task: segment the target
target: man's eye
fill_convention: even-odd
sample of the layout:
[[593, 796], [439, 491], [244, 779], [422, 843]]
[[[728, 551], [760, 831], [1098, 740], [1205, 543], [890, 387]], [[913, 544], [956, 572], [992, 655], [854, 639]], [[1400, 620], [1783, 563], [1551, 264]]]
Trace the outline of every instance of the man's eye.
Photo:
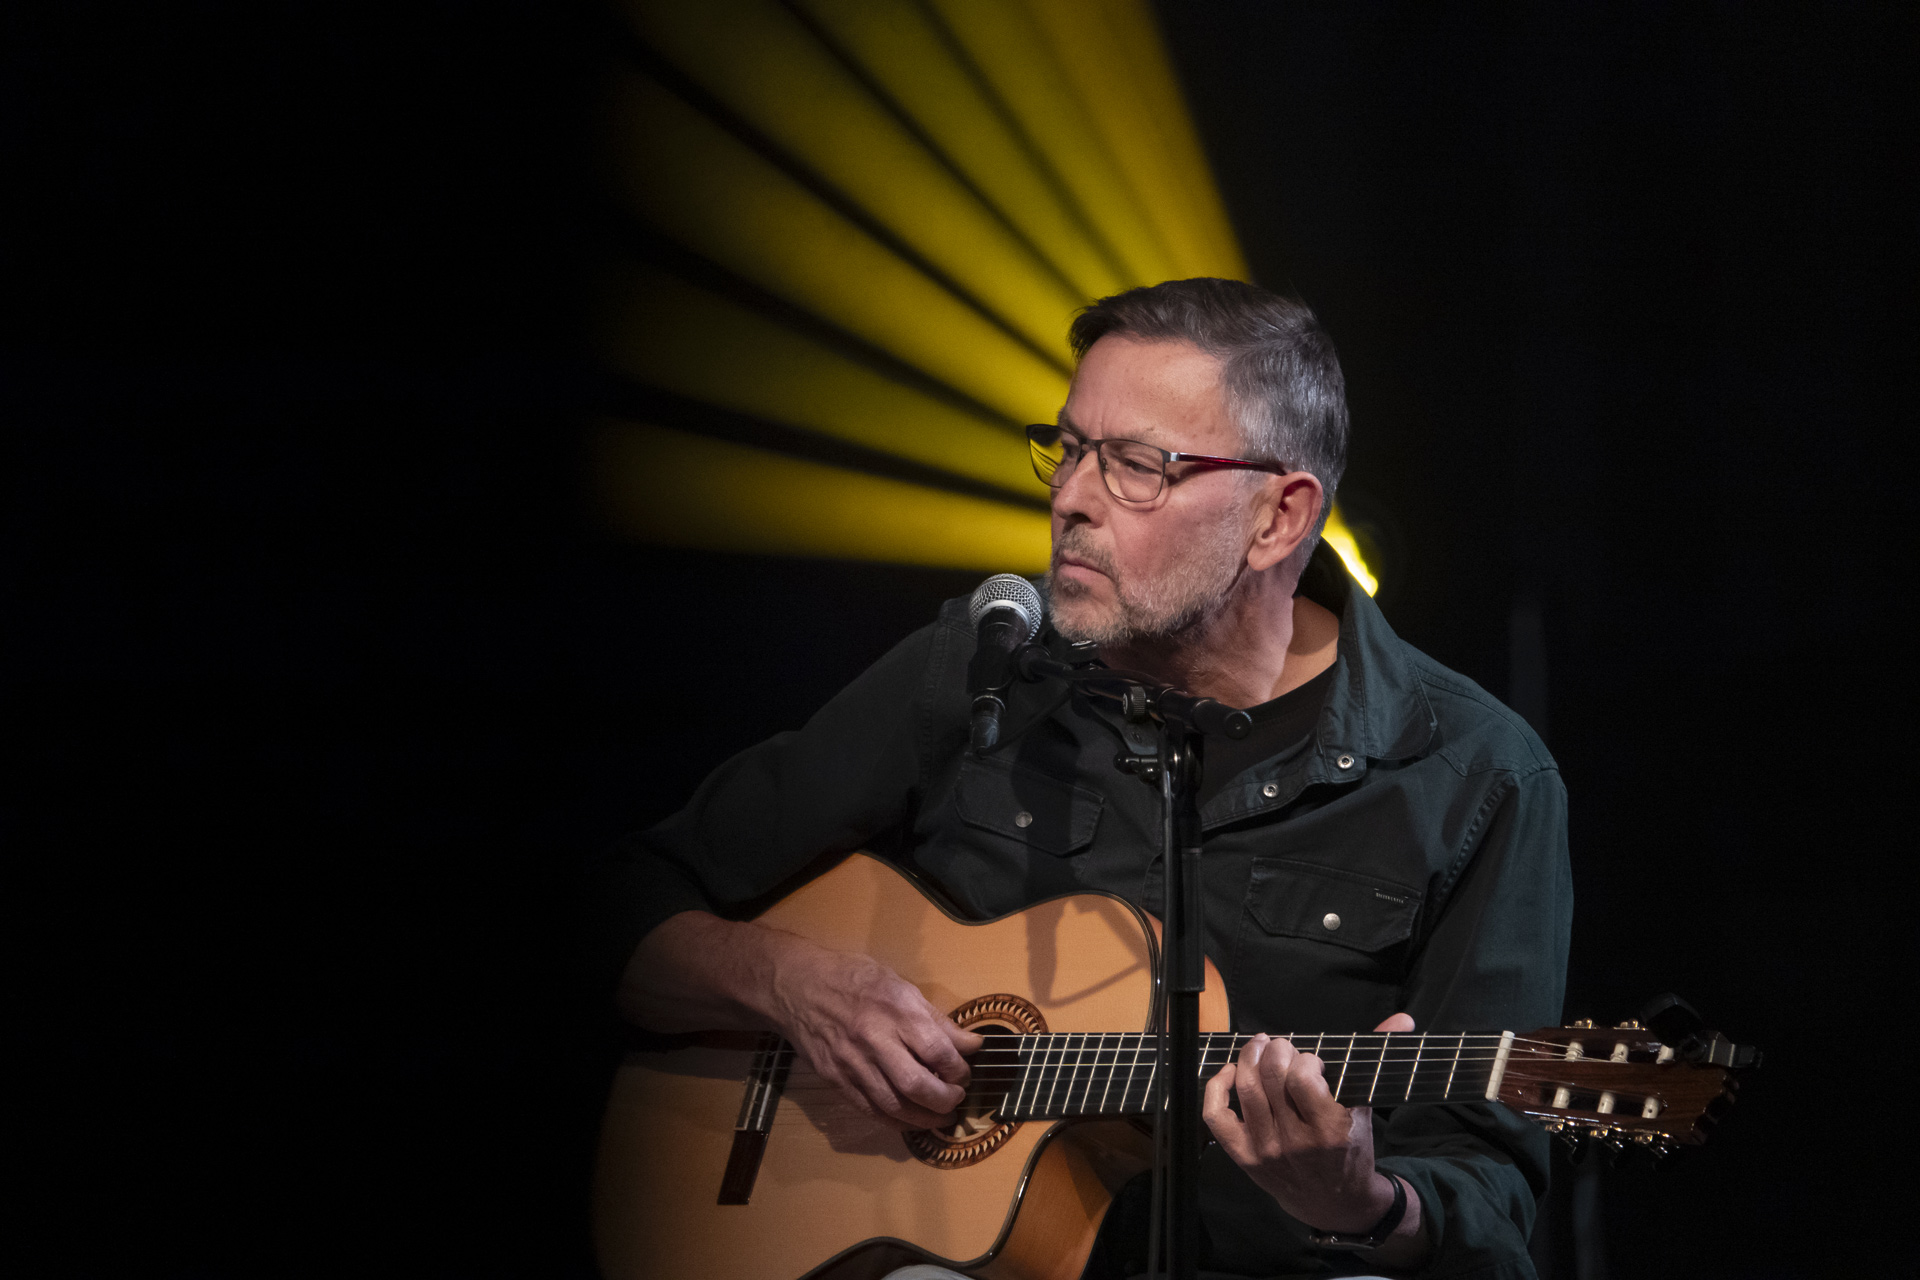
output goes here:
[[1155, 472], [1156, 468], [1139, 459], [1123, 456], [1120, 460], [1131, 473], [1139, 475], [1149, 475]]

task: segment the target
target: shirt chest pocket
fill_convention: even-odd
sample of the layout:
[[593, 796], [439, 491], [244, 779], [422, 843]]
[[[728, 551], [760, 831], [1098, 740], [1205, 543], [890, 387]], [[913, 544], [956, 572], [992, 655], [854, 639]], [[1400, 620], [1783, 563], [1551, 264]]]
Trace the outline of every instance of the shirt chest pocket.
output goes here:
[[1248, 911], [1261, 931], [1270, 937], [1308, 939], [1364, 953], [1379, 953], [1410, 938], [1423, 895], [1411, 887], [1367, 875], [1289, 859], [1258, 858], [1249, 884]]
[[1102, 795], [1067, 781], [998, 762], [968, 758], [962, 767], [955, 794], [956, 811], [964, 823], [973, 828], [1001, 835], [1054, 856], [1067, 857], [1091, 844], [1103, 806]]

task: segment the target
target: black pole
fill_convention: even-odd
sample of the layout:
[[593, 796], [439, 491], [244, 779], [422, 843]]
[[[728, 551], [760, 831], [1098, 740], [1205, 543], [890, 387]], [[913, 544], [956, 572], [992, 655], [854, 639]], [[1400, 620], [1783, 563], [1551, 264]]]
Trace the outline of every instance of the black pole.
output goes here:
[[[1156, 1157], [1147, 1274], [1158, 1274], [1160, 1242], [1165, 1242], [1170, 1280], [1196, 1280], [1201, 1240], [1198, 1179], [1204, 1132], [1200, 1104], [1199, 998], [1205, 981], [1201, 911], [1201, 827], [1198, 802], [1207, 733], [1243, 739], [1252, 727], [1247, 713], [1169, 687], [1141, 673], [1109, 669], [1090, 662], [1072, 664], [1053, 658], [1040, 645], [1029, 645], [1014, 653], [1013, 670], [1024, 680], [1061, 679], [1089, 693], [1119, 701], [1130, 717], [1148, 713], [1160, 723], [1157, 761], [1122, 752], [1115, 760], [1121, 770], [1158, 781], [1162, 795], [1163, 941], [1161, 983], [1163, 998], [1161, 1087], [1155, 1117]], [[1168, 1139], [1163, 1150], [1158, 1143], [1163, 1131]]]
[[1167, 998], [1168, 1218], [1169, 1275], [1172, 1280], [1194, 1280], [1199, 1263], [1200, 1235], [1198, 1172], [1204, 1130], [1200, 1114], [1199, 996], [1204, 987], [1204, 965], [1200, 916], [1200, 827], [1197, 795], [1201, 771], [1203, 738], [1178, 719], [1167, 718], [1161, 728], [1161, 776], [1163, 804], [1164, 966]]

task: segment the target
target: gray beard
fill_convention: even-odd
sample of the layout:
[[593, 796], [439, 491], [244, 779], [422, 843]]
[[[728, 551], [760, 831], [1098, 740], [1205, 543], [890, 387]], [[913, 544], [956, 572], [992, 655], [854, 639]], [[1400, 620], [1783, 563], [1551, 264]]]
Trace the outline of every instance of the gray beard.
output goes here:
[[[1047, 577], [1055, 629], [1068, 641], [1101, 645], [1180, 646], [1196, 637], [1224, 609], [1246, 566], [1246, 541], [1236, 521], [1224, 520], [1193, 541], [1158, 577], [1144, 579], [1122, 578], [1106, 555], [1074, 536], [1082, 530], [1069, 528], [1054, 552], [1054, 565]], [[1102, 616], [1090, 616], [1088, 588], [1057, 575], [1058, 557], [1067, 551], [1095, 566], [1114, 582], [1118, 608]]]

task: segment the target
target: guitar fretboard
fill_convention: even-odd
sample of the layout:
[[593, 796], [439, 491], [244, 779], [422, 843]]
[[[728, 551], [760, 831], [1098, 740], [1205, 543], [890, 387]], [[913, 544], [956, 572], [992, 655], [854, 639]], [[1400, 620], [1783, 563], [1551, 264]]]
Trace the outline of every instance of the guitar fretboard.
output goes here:
[[[1152, 1033], [1060, 1033], [1056, 1034], [991, 1034], [972, 1060], [975, 1093], [990, 1094], [1004, 1086], [1006, 1100], [995, 1110], [1004, 1120], [1039, 1120], [1146, 1113], [1153, 1107], [1159, 1080], [1158, 1037]], [[1288, 1037], [1299, 1050], [1321, 1057], [1333, 1096], [1346, 1106], [1447, 1102], [1495, 1097], [1513, 1039], [1512, 1033], [1405, 1033], [1331, 1033]], [[1204, 1080], [1235, 1059], [1251, 1036], [1233, 1033], [1202, 1034], [1199, 1073]]]

